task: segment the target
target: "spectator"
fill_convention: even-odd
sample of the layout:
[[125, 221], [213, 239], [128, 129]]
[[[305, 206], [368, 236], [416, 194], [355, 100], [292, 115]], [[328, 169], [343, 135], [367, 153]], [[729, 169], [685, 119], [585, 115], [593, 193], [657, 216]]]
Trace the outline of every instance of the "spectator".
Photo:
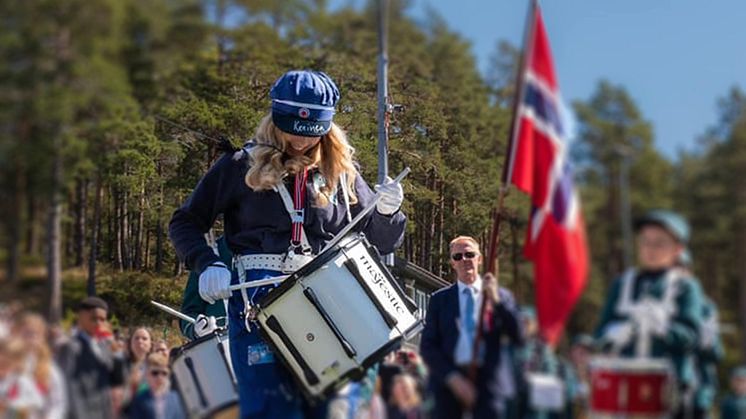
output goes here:
[[146, 378], [148, 385], [148, 389], [138, 394], [133, 401], [129, 409], [129, 417], [140, 419], [180, 419], [186, 417], [181, 404], [179, 397], [176, 392], [170, 389], [169, 377], [170, 373], [167, 358], [160, 353], [152, 353], [147, 357], [146, 364]]
[[153, 346], [153, 353], [157, 353], [162, 355], [167, 358], [165, 359], [169, 362], [169, 355], [170, 349], [167, 342], [163, 339], [159, 339]]
[[43, 400], [43, 407], [40, 415], [47, 419], [63, 419], [67, 412], [67, 403], [64, 378], [60, 369], [54, 360], [47, 340], [48, 330], [46, 322], [40, 315], [32, 313], [24, 313], [18, 320], [14, 328], [14, 333], [25, 346], [24, 351], [25, 356], [23, 368], [23, 373], [33, 381]]
[[152, 334], [148, 328], [141, 326], [135, 328], [128, 341], [128, 345], [127, 350], [128, 354], [126, 366], [127, 378], [127, 385], [125, 399], [130, 400], [136, 396], [141, 391], [147, 388], [147, 381], [144, 374], [146, 357], [152, 352], [153, 344]]
[[32, 379], [22, 373], [24, 354], [24, 344], [19, 340], [10, 340], [3, 337], [0, 341], [0, 417], [5, 418], [21, 417], [32, 418], [42, 418], [43, 400]]
[[391, 395], [387, 410], [387, 419], [420, 419], [425, 417], [422, 408], [421, 397], [417, 389], [417, 383], [414, 377], [408, 373], [404, 373], [394, 377]]
[[124, 383], [124, 361], [122, 353], [115, 353], [110, 346], [98, 342], [93, 338], [99, 328], [107, 322], [108, 304], [98, 297], [86, 297], [78, 306], [76, 323], [77, 329], [74, 336], [60, 347], [58, 355], [58, 362], [68, 383], [68, 396], [69, 416], [78, 419], [108, 418], [117, 415], [112, 406], [111, 390]]
[[746, 417], [746, 366], [742, 366], [737, 368], [732, 372], [730, 381], [731, 393], [723, 399], [720, 408], [721, 419], [742, 419]]
[[391, 389], [393, 386], [394, 377], [403, 373], [403, 368], [397, 361], [398, 352], [391, 352], [386, 357], [379, 367], [378, 373], [380, 385], [380, 394], [384, 401], [388, 402], [391, 397]]
[[595, 343], [594, 339], [590, 335], [582, 334], [575, 337], [570, 348], [570, 359], [572, 368], [576, 381], [571, 400], [573, 413], [572, 417], [579, 418], [585, 418], [588, 414], [590, 399], [590, 360], [594, 353]]

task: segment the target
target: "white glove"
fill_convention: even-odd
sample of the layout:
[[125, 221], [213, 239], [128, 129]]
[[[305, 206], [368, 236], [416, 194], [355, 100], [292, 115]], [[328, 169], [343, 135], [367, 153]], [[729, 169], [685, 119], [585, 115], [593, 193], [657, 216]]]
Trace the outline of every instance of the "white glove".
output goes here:
[[198, 337], [206, 336], [212, 332], [217, 329], [217, 322], [215, 316], [206, 316], [200, 313], [195, 320], [194, 327], [194, 334]]
[[404, 199], [403, 189], [400, 183], [394, 183], [390, 177], [386, 177], [386, 183], [382, 185], [375, 185], [374, 189], [381, 194], [381, 198], [378, 202], [376, 208], [378, 212], [383, 215], [390, 215], [396, 212], [400, 207]]
[[199, 277], [199, 291], [200, 297], [208, 303], [212, 304], [217, 300], [231, 298], [230, 284], [231, 280], [231, 273], [223, 262], [215, 262], [204, 270]]
[[633, 325], [628, 322], [615, 322], [606, 327], [604, 331], [604, 338], [612, 343], [615, 347], [622, 347], [629, 343], [633, 335], [634, 331]]

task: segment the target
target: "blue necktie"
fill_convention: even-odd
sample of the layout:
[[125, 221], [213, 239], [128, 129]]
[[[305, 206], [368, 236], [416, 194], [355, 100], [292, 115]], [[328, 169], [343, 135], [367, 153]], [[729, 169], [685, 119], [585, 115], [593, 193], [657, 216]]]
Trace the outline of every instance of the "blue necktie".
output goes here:
[[475, 303], [474, 296], [470, 288], [465, 288], [464, 293], [466, 297], [465, 308], [465, 314], [464, 323], [465, 331], [470, 340], [472, 340], [474, 335], [475, 329], [475, 324], [474, 313]]

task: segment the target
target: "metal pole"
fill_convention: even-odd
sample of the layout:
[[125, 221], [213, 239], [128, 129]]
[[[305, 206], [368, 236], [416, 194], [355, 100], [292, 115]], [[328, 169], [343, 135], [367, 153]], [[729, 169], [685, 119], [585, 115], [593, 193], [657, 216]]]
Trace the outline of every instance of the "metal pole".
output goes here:
[[621, 164], [619, 178], [620, 192], [621, 217], [623, 240], [624, 269], [632, 266], [632, 232], [631, 209], [629, 193], [629, 171], [630, 157], [628, 151], [621, 154]]
[[[390, 110], [388, 92], [388, 44], [387, 40], [389, 0], [379, 0], [378, 34], [379, 48], [377, 79], [378, 105], [378, 169], [377, 184], [384, 184], [388, 173], [388, 120]], [[393, 254], [382, 255], [382, 259], [385, 264], [389, 266], [394, 266], [394, 255]]]
[[388, 171], [388, 114], [389, 110], [388, 95], [388, 69], [387, 30], [388, 0], [379, 0], [379, 23], [378, 28], [379, 50], [377, 79], [378, 107], [378, 173], [377, 182], [382, 185], [385, 182]]

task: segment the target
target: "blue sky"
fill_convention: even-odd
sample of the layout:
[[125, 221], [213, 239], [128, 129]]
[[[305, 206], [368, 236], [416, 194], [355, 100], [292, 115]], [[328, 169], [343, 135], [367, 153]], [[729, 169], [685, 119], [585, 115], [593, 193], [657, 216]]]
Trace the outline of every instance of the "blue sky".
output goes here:
[[[656, 145], [666, 156], [675, 159], [679, 149], [694, 150], [697, 136], [717, 120], [716, 101], [734, 85], [746, 88], [746, 0], [543, 0], [541, 4], [552, 47], [562, 93], [566, 101], [585, 100], [592, 94], [599, 80], [604, 78], [627, 89], [646, 119], [653, 123]], [[427, 8], [432, 8], [445, 18], [452, 29], [471, 42], [481, 69], [486, 72], [487, 62], [498, 40], [505, 39], [518, 46], [521, 42], [528, 0], [412, 0], [412, 17], [422, 19]], [[330, 0], [331, 7], [363, 4], [363, 0]]]

